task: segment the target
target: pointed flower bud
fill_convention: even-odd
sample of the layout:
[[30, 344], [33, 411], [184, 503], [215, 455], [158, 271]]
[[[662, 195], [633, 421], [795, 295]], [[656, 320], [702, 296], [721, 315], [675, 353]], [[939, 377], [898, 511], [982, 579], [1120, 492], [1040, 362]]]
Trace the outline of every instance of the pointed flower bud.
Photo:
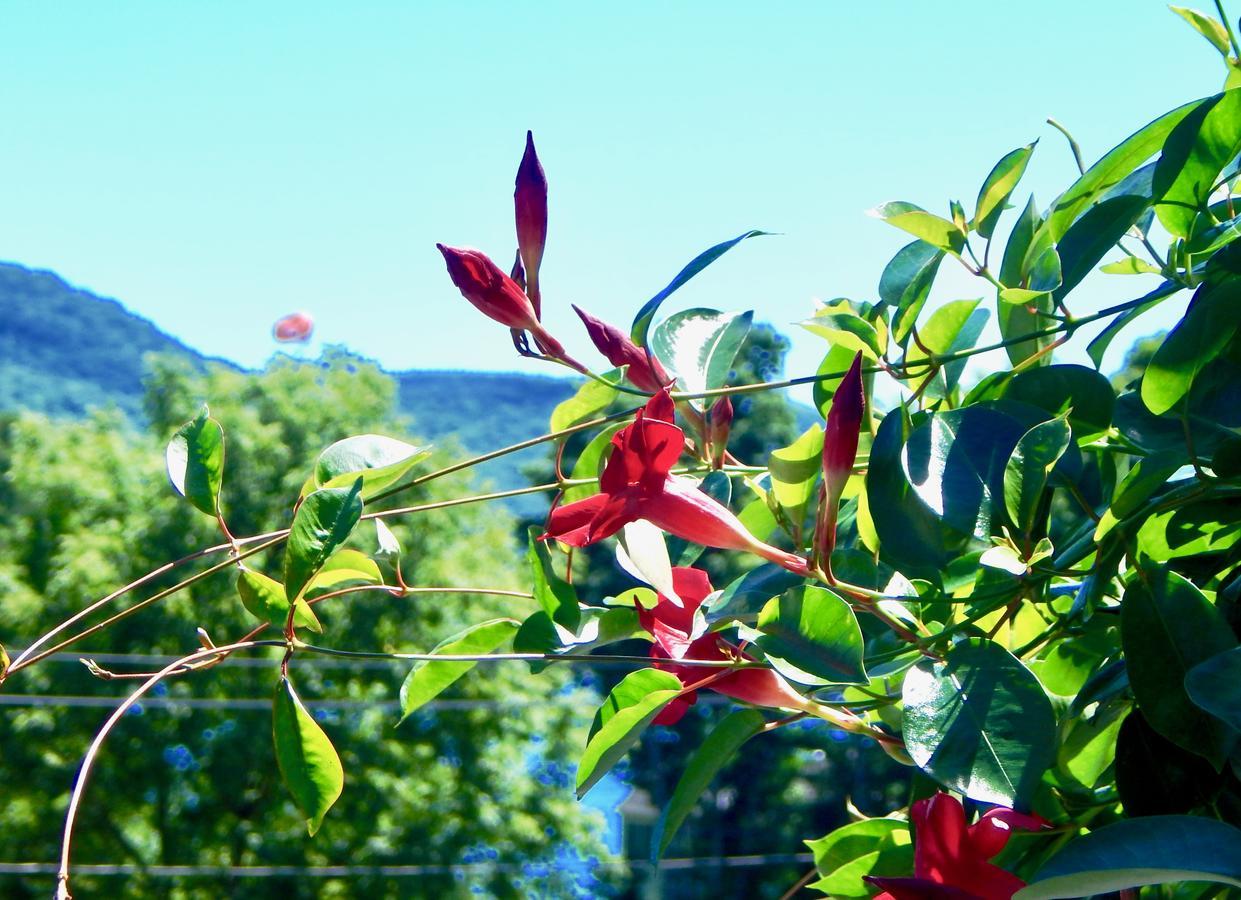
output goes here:
[[627, 377], [633, 385], [643, 391], [654, 394], [663, 389], [671, 380], [660, 364], [639, 347], [620, 329], [591, 315], [574, 304], [573, 308], [583, 322], [591, 340], [602, 355], [615, 367], [628, 366]]
[[514, 198], [516, 228], [520, 256], [525, 268], [530, 297], [536, 318], [540, 316], [540, 296], [538, 286], [538, 275], [547, 235], [547, 199], [548, 187], [545, 175], [536, 153], [532, 133], [528, 130], [525, 151], [516, 176]]
[[820, 498], [816, 535], [816, 549], [821, 564], [830, 569], [830, 557], [835, 545], [837, 510], [842, 493], [851, 473], [856, 456], [861, 425], [865, 407], [865, 398], [861, 375], [862, 354], [858, 352], [851, 367], [834, 394], [825, 429], [822, 459], [824, 480]]
[[466, 299], [488, 317], [513, 329], [529, 331], [550, 355], [564, 357], [564, 348], [540, 324], [529, 299], [517, 283], [482, 252], [468, 248], [456, 248], [436, 244], [444, 258], [451, 278]]
[[717, 469], [722, 467], [734, 414], [733, 406], [728, 396], [723, 396], [712, 406], [707, 416], [708, 432], [708, 438], [711, 450], [713, 464]]

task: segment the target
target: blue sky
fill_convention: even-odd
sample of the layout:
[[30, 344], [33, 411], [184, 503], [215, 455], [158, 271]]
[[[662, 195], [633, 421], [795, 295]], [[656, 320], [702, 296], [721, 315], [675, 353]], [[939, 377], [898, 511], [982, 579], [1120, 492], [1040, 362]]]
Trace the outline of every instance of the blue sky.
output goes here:
[[[589, 347], [568, 303], [622, 323], [700, 249], [752, 227], [783, 233], [742, 245], [674, 298], [673, 304], [756, 310], [794, 337], [793, 374], [814, 371], [824, 342], [788, 324], [808, 316], [812, 297], [872, 299], [884, 263], [904, 242], [900, 234], [863, 213], [884, 200], [905, 199], [942, 213], [950, 196], [971, 207], [981, 179], [1004, 152], [1041, 137], [1024, 189], [1045, 203], [1076, 174], [1065, 144], [1043, 121], [1052, 114], [1075, 131], [1089, 162], [1163, 110], [1218, 90], [1223, 71], [1213, 50], [1158, 2], [1147, 0], [1047, 0], [1036, 2], [540, 3], [131, 3], [5, 4], [0, 13], [0, 80], [6, 123], [0, 143], [0, 258], [57, 271], [69, 281], [121, 301], [202, 351], [255, 366], [273, 352], [269, 326], [282, 313], [304, 308], [316, 318], [319, 339], [347, 344], [391, 367], [533, 369], [513, 354], [506, 330], [478, 317], [451, 286], [434, 243], [475, 245], [506, 263], [513, 254], [512, 181], [527, 128], [533, 128], [551, 187], [551, 224], [542, 284], [550, 329], [583, 359]], [[1100, 276], [1074, 294], [1076, 312], [1137, 295], [1146, 282]], [[990, 294], [954, 272], [937, 290], [941, 300]]]

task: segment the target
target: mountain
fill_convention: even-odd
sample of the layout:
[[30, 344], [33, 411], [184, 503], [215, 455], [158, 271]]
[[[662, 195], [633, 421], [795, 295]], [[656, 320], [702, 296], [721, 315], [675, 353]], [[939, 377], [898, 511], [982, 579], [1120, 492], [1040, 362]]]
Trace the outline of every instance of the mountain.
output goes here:
[[[56, 274], [0, 262], [0, 410], [28, 409], [56, 416], [80, 417], [93, 407], [115, 404], [137, 423], [142, 420], [143, 356], [149, 352], [174, 353], [199, 368], [210, 362], [232, 366], [229, 361], [206, 357], [113, 300], [70, 285]], [[576, 390], [573, 380], [513, 373], [416, 370], [390, 373], [398, 381], [400, 410], [413, 419], [416, 434], [435, 441], [454, 434], [464, 447], [478, 454], [543, 433], [553, 407]], [[521, 467], [545, 458], [538, 448], [500, 459], [479, 469], [499, 490], [523, 485]]]

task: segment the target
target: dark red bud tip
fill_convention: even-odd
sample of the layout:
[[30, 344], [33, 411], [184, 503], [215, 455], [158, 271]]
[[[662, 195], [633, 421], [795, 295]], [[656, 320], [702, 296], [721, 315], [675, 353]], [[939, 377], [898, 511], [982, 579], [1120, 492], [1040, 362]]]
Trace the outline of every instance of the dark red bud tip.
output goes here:
[[642, 349], [636, 346], [622, 330], [589, 314], [574, 304], [572, 307], [582, 321], [592, 342], [601, 354], [615, 367], [628, 366], [627, 375], [629, 381], [641, 390], [652, 394], [658, 392], [671, 381], [658, 362], [649, 357]]
[[546, 242], [548, 217], [547, 200], [548, 187], [546, 178], [534, 145], [532, 133], [528, 131], [525, 150], [516, 176], [514, 198], [515, 220], [520, 256], [525, 268], [531, 299], [537, 316], [539, 310], [538, 273]]
[[539, 326], [529, 299], [518, 284], [481, 251], [468, 248], [456, 248], [437, 243], [436, 247], [444, 257], [451, 279], [467, 300], [487, 316], [513, 329], [537, 331]]
[[860, 429], [864, 412], [865, 400], [861, 374], [862, 353], [858, 352], [855, 357], [852, 365], [834, 394], [825, 429], [823, 456], [823, 465], [830, 491], [836, 481], [841, 488], [855, 460]]

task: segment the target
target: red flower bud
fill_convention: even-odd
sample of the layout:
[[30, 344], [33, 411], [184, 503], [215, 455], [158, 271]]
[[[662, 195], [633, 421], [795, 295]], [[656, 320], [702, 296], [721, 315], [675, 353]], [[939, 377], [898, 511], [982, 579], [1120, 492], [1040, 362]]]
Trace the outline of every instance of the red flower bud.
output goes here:
[[530, 297], [536, 318], [540, 317], [540, 296], [538, 288], [538, 273], [546, 241], [548, 212], [547, 207], [548, 186], [543, 169], [538, 159], [531, 132], [527, 131], [525, 151], [516, 176], [514, 198], [516, 229], [520, 255], [526, 271]]
[[583, 322], [591, 340], [602, 355], [615, 367], [628, 366], [627, 376], [631, 383], [642, 391], [654, 394], [663, 389], [671, 380], [658, 362], [639, 347], [620, 329], [591, 315], [574, 304], [573, 308]]
[[563, 356], [564, 349], [540, 324], [529, 299], [516, 282], [482, 252], [467, 248], [455, 248], [437, 243], [438, 248], [444, 257], [451, 278], [466, 299], [488, 317], [513, 329], [530, 331], [550, 355]]
[[711, 450], [713, 465], [719, 469], [723, 464], [734, 413], [733, 406], [728, 396], [723, 396], [711, 408], [707, 416], [708, 432], [708, 438]]
[[826, 424], [822, 457], [824, 481], [821, 492], [816, 534], [816, 545], [820, 563], [830, 569], [830, 557], [835, 545], [837, 508], [844, 488], [851, 474], [856, 455], [865, 402], [861, 373], [862, 355], [859, 351], [841, 383], [835, 391]]

